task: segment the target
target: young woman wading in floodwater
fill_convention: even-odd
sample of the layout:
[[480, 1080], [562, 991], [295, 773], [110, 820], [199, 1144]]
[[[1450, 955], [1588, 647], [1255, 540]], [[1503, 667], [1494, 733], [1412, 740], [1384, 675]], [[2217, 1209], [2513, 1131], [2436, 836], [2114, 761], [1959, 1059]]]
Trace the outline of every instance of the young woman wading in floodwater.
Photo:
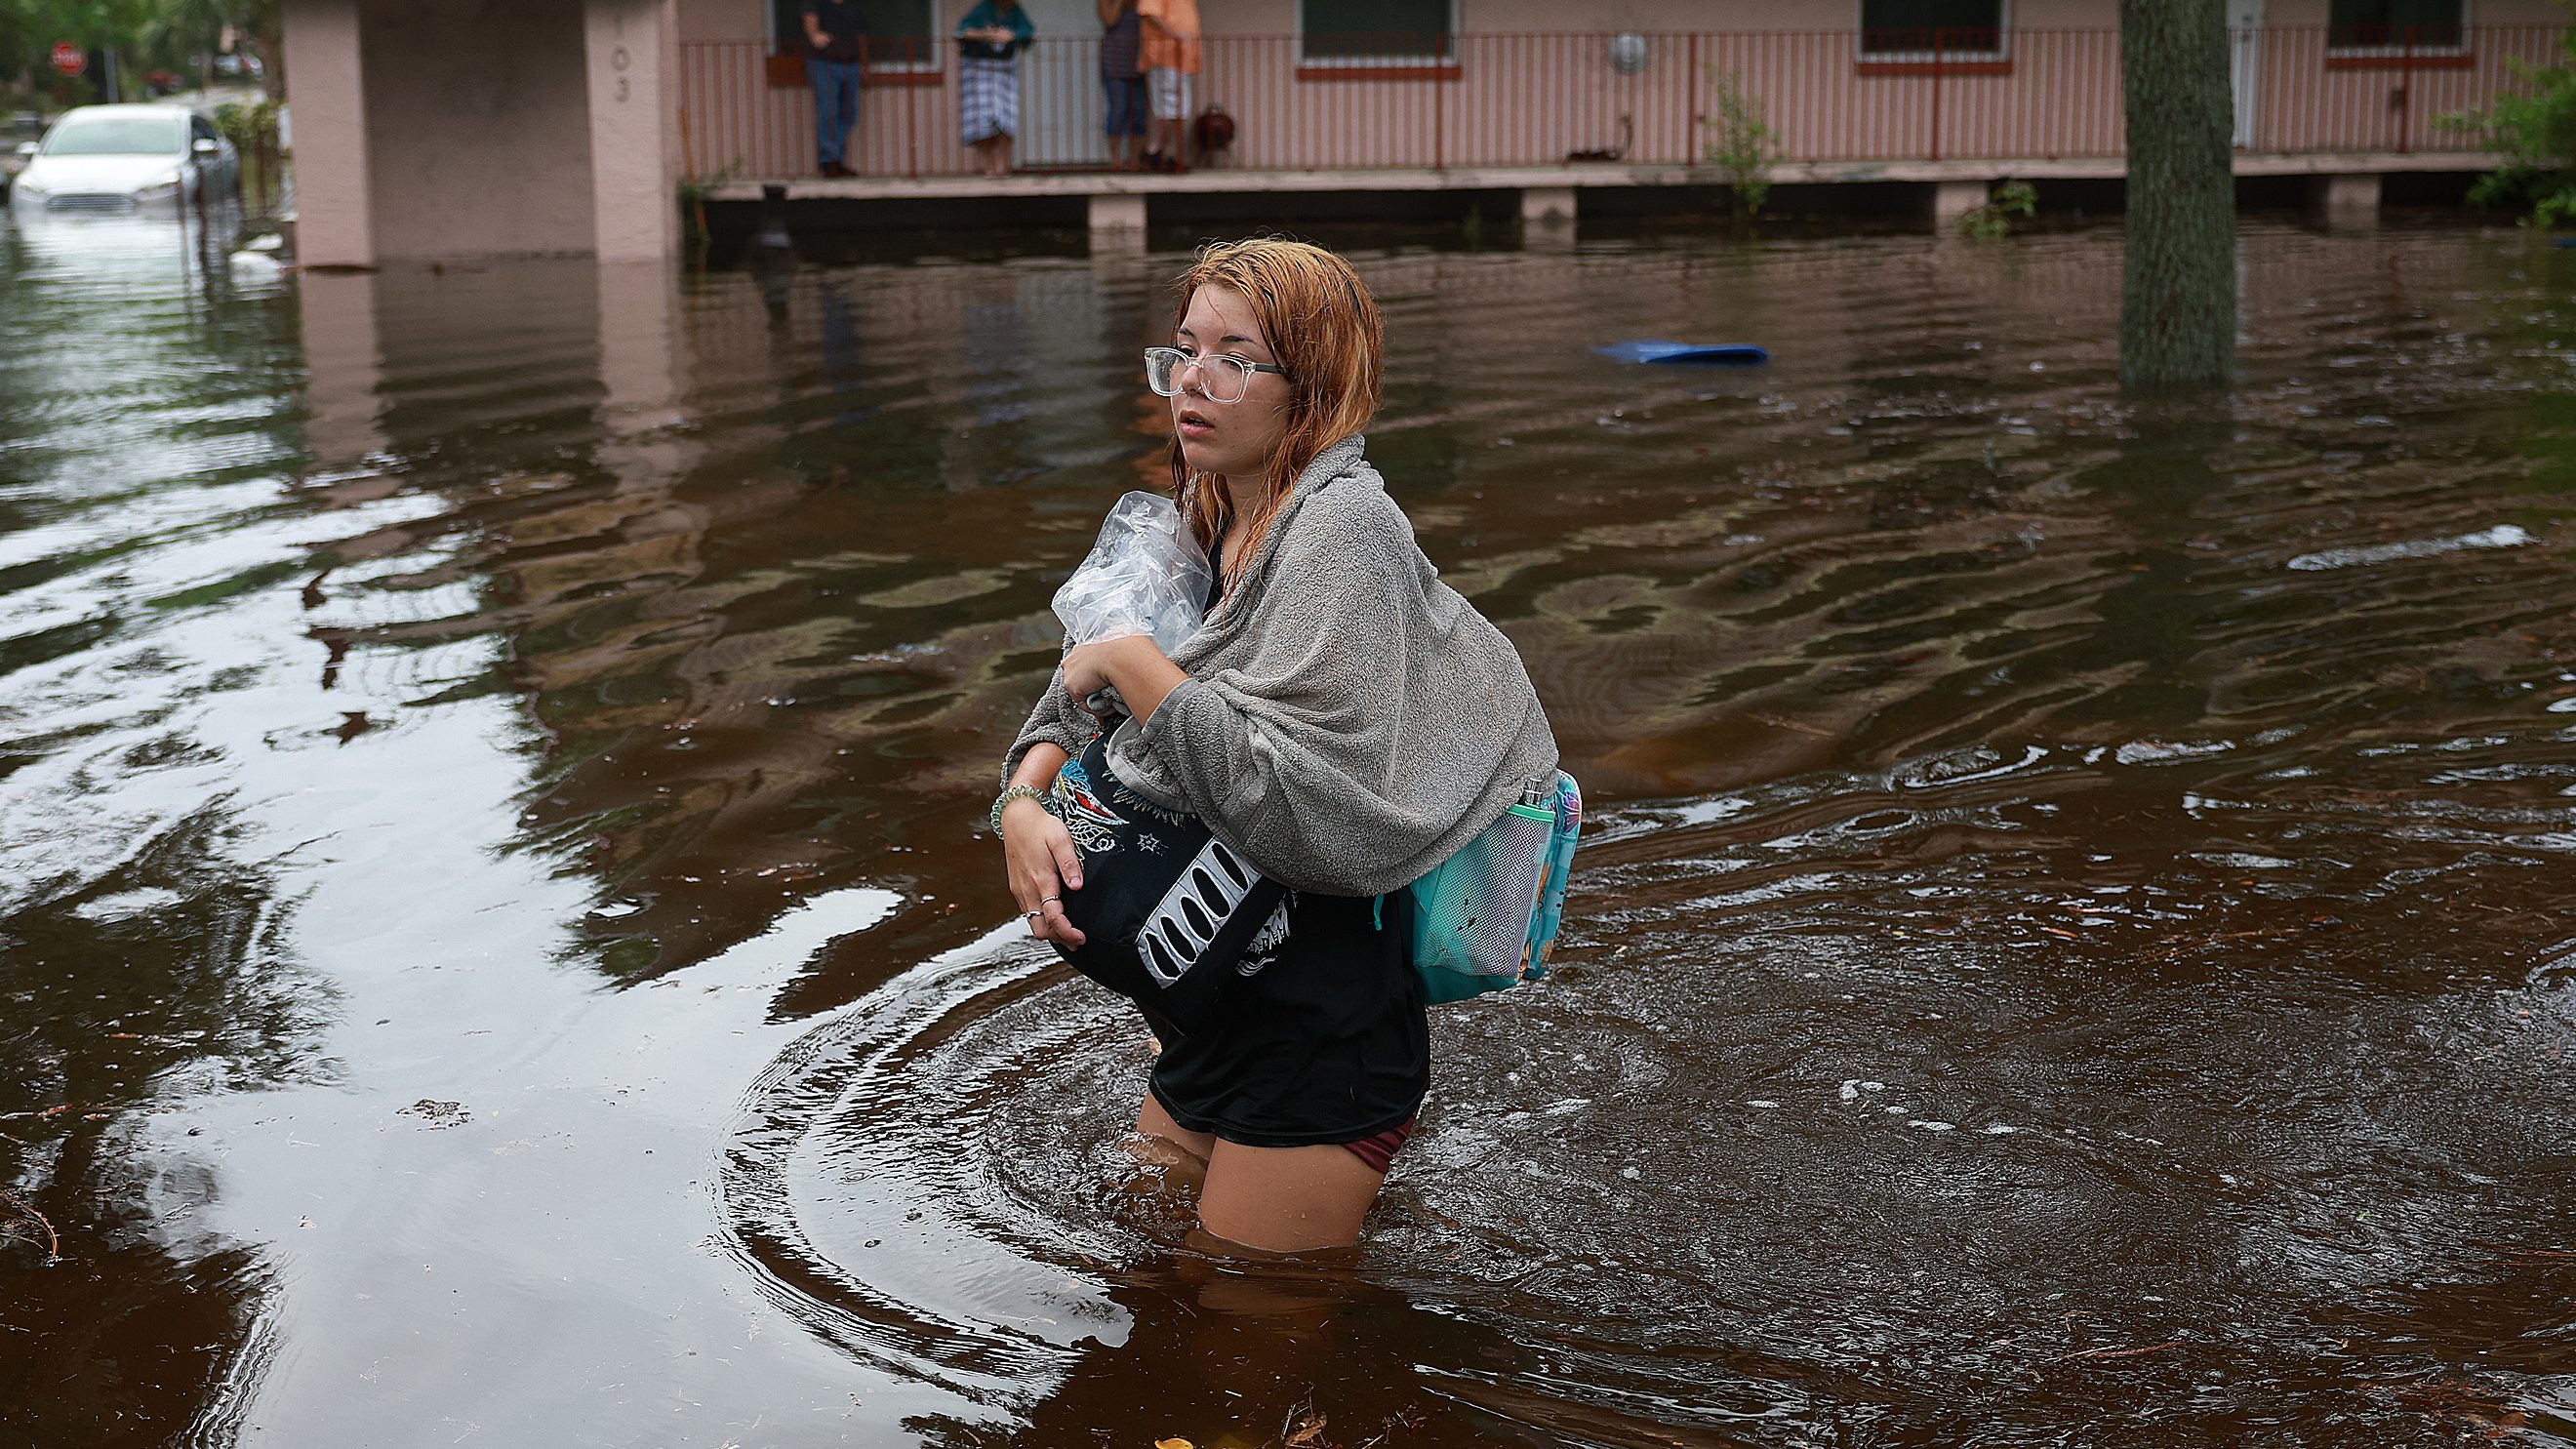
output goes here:
[[[1086, 940], [1077, 923], [1143, 855], [1095, 854], [1086, 900], [1086, 840], [1132, 819], [1196, 820], [1285, 895], [1183, 1021], [1165, 1001], [1136, 997], [1161, 1044], [1130, 1149], [1197, 1193], [1201, 1229], [1224, 1245], [1280, 1254], [1350, 1246], [1430, 1086], [1425, 997], [1408, 959], [1408, 884], [1445, 859], [1557, 763], [1546, 718], [1513, 646], [1438, 576], [1362, 451], [1382, 385], [1382, 325], [1372, 297], [1343, 259], [1303, 243], [1257, 240], [1209, 248], [1181, 279], [1172, 346], [1148, 351], [1148, 383], [1171, 404], [1171, 473], [1188, 530], [1217, 567], [1205, 622], [1170, 657], [1141, 635], [1072, 647], [1014, 744], [996, 810], [1010, 886], [1034, 934], [1071, 952]], [[1112, 687], [1127, 717], [1095, 718], [1083, 702]]]

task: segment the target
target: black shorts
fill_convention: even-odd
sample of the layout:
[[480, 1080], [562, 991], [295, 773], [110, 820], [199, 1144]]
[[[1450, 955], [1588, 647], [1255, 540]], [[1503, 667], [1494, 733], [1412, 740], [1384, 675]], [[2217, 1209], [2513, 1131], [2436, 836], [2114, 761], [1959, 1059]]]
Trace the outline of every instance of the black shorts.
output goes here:
[[1418, 1112], [1430, 1084], [1426, 1000], [1408, 954], [1410, 896], [1401, 891], [1385, 898], [1382, 914], [1373, 898], [1290, 893], [1278, 916], [1245, 953], [1200, 1031], [1179, 1036], [1149, 1008], [1145, 1014], [1164, 1047], [1148, 1083], [1154, 1098], [1180, 1127], [1247, 1146], [1282, 1147], [1355, 1142], [1403, 1125]]

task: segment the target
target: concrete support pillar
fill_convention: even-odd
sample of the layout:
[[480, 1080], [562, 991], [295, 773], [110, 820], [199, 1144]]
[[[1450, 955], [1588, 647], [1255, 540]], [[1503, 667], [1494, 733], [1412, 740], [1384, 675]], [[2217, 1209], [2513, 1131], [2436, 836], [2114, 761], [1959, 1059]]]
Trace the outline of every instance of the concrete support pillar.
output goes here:
[[677, 66], [675, 0], [585, 0], [584, 18], [595, 251], [602, 263], [666, 260], [676, 255], [679, 244], [677, 189], [680, 169], [676, 105]]
[[1987, 204], [1990, 192], [1990, 183], [1981, 180], [1940, 181], [1934, 184], [1932, 200], [1933, 219], [1937, 229], [1946, 232], [1955, 228], [1961, 216]]
[[1094, 193], [1088, 199], [1088, 224], [1091, 245], [1095, 251], [1109, 250], [1141, 252], [1146, 244], [1147, 198], [1142, 193]]
[[368, 267], [376, 263], [360, 9], [355, 0], [284, 0], [281, 18], [288, 71], [293, 77], [295, 218], [292, 240], [298, 262], [307, 267]]
[[2328, 226], [2336, 228], [2371, 228], [2378, 224], [2382, 195], [2382, 177], [2376, 173], [2319, 175], [2310, 179], [2311, 204], [2322, 214]]
[[1525, 228], [1573, 228], [1577, 217], [1576, 189], [1569, 187], [1529, 187], [1522, 190], [1520, 196], [1520, 213]]

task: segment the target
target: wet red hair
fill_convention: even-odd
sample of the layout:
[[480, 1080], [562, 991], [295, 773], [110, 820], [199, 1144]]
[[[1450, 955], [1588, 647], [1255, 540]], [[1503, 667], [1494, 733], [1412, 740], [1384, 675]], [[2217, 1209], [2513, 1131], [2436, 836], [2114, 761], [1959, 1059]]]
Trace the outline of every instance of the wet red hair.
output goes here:
[[1338, 255], [1310, 244], [1267, 237], [1208, 245], [1176, 283], [1175, 332], [1199, 288], [1228, 286], [1244, 297], [1291, 390], [1285, 435], [1264, 472], [1262, 499], [1250, 517], [1238, 520], [1232, 494], [1211, 476], [1189, 469], [1176, 436], [1168, 452], [1173, 486], [1194, 537], [1211, 552], [1238, 522], [1250, 528], [1249, 539], [1257, 544], [1303, 471], [1330, 445], [1364, 431], [1378, 409], [1383, 379], [1383, 322], [1373, 298], [1352, 267]]

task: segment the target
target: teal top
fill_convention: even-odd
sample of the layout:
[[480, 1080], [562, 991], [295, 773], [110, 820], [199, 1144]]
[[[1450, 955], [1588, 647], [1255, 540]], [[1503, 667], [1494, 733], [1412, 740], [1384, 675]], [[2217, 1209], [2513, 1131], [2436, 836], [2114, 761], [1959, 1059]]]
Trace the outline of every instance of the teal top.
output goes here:
[[[1034, 29], [1025, 8], [1015, 3], [1004, 9], [997, 7], [993, 0], [980, 0], [958, 24], [961, 52], [966, 58], [1002, 60], [1012, 58], [1034, 42]], [[985, 40], [963, 38], [964, 32], [997, 27], [1009, 28], [1015, 37], [1007, 46], [997, 45]]]

